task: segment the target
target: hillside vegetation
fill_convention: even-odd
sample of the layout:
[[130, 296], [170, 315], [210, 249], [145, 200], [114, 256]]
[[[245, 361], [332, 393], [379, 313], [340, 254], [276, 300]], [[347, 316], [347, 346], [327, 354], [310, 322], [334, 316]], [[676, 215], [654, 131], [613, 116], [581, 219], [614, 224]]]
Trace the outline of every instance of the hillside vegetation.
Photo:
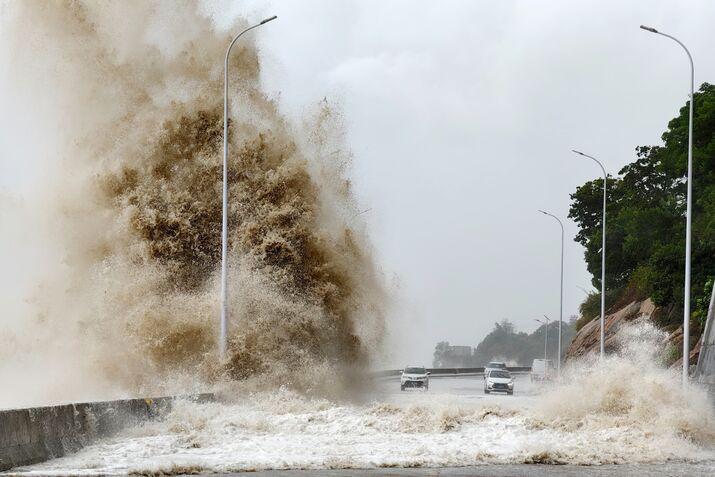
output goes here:
[[[606, 265], [607, 307], [614, 309], [635, 299], [650, 297], [655, 304], [668, 310], [655, 318], [662, 327], [672, 329], [681, 323], [684, 298], [685, 221], [688, 131], [688, 103], [671, 121], [662, 135], [663, 144], [636, 147], [636, 159], [621, 169], [616, 177], [609, 177], [608, 183]], [[715, 86], [704, 83], [695, 95], [693, 138], [693, 225], [692, 248], [692, 329], [694, 340], [701, 333], [713, 278], [715, 274]], [[575, 240], [586, 248], [585, 257], [594, 287], [601, 289], [602, 194], [603, 178], [581, 184], [571, 196], [570, 216], [580, 228]], [[599, 313], [600, 294], [591, 294], [581, 306], [580, 327]]]
[[[544, 358], [544, 343], [546, 328], [543, 324], [530, 334], [523, 332], [517, 332], [513, 324], [506, 319], [496, 323], [493, 329], [468, 356], [453, 353], [449, 342], [441, 342], [436, 345], [433, 364], [434, 367], [450, 367], [454, 366], [475, 367], [481, 367], [493, 360], [504, 361], [511, 365], [530, 366], [534, 358]], [[551, 321], [548, 326], [548, 344], [547, 353], [548, 359], [556, 360], [558, 355], [558, 321]], [[563, 321], [562, 332], [562, 348], [565, 353], [575, 333], [575, 316], [568, 321]]]

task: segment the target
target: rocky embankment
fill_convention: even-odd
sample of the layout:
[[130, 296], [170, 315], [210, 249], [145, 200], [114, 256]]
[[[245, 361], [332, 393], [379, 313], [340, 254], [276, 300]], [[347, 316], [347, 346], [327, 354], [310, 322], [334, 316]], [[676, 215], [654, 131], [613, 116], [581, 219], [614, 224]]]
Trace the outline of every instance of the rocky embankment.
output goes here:
[[[659, 310], [650, 299], [640, 301], [634, 301], [605, 317], [605, 353], [616, 351], [617, 346], [616, 335], [618, 329], [625, 323], [641, 318], [651, 319]], [[586, 355], [599, 352], [600, 334], [600, 322], [599, 317], [595, 317], [578, 331], [572, 341], [565, 355], [565, 361], [577, 359]], [[683, 335], [682, 326], [669, 334], [666, 344], [680, 355], [679, 351], [682, 346]], [[697, 361], [700, 348], [700, 340], [690, 353], [690, 364], [694, 365]], [[672, 363], [673, 367], [681, 366], [682, 357]]]

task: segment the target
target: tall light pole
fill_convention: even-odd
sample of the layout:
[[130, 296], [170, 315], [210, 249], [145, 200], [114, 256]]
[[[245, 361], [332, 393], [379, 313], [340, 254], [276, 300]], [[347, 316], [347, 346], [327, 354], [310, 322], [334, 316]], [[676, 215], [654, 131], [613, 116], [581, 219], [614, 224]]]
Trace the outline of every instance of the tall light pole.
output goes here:
[[545, 360], [544, 366], [546, 367], [547, 356], [548, 334], [548, 327], [549, 319], [547, 315], [543, 315], [546, 321], [545, 322], [539, 319], [534, 320], [538, 322], [545, 325], [545, 335], [544, 356], [544, 362]]
[[227, 273], [228, 239], [228, 129], [228, 110], [229, 106], [228, 99], [229, 56], [233, 46], [240, 37], [247, 32], [277, 18], [278, 17], [274, 16], [264, 20], [257, 24], [247, 28], [234, 37], [227, 49], [225, 57], [224, 72], [224, 123], [223, 146], [223, 199], [222, 222], [222, 251], [221, 274], [221, 305], [219, 351], [221, 356], [225, 356], [227, 348]]
[[589, 296], [589, 291], [585, 289], [585, 288], [578, 285], [576, 285], [576, 287], [583, 291], [585, 295]]
[[683, 43], [673, 36], [660, 32], [654, 28], [641, 25], [641, 29], [669, 38], [679, 44], [685, 51], [690, 62], [690, 70], [691, 74], [690, 83], [689, 125], [688, 148], [687, 193], [686, 204], [686, 238], [685, 261], [684, 308], [683, 337], [683, 371], [682, 380], [684, 388], [688, 384], [689, 364], [689, 343], [690, 335], [689, 331], [690, 311], [691, 306], [690, 302], [691, 288], [691, 240], [692, 218], [692, 154], [693, 130], [694, 86], [694, 65], [692, 57], [689, 51]]
[[348, 221], [348, 224], [350, 224], [353, 220], [359, 216], [368, 212], [372, 210], [372, 208], [368, 208], [352, 215]]
[[602, 223], [602, 249], [601, 292], [601, 305], [600, 328], [600, 358], [603, 359], [605, 352], [605, 295], [606, 291], [605, 280], [606, 250], [606, 209], [607, 187], [607, 174], [605, 169], [601, 162], [594, 157], [576, 150], [571, 151], [575, 153], [593, 160], [599, 165], [603, 173], [603, 200]]
[[543, 214], [554, 218], [559, 224], [561, 228], [561, 261], [560, 284], [560, 307], [559, 316], [558, 339], [558, 349], [557, 372], [560, 377], [560, 373], [562, 350], [562, 335], [563, 301], [563, 279], [564, 257], [564, 229], [562, 221], [554, 215], [542, 210], [538, 210]]

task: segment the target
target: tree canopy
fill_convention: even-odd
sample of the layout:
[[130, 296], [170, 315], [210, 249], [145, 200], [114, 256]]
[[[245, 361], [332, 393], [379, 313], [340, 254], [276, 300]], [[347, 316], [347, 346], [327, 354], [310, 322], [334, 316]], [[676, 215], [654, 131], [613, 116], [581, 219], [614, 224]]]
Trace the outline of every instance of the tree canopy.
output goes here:
[[[544, 345], [546, 328], [543, 324], [532, 333], [518, 332], [509, 320], [505, 319], [495, 323], [493, 330], [474, 348], [471, 356], [452, 356], [450, 344], [446, 342], [440, 342], [435, 346], [433, 366], [438, 367], [459, 365], [457, 366], [478, 367], [485, 366], [489, 361], [498, 360], [522, 366], [527, 366], [532, 364], [533, 359], [544, 357]], [[550, 321], [548, 327], [548, 346], [547, 351], [548, 359], [556, 360], [558, 355], [558, 321]], [[571, 317], [568, 322], [564, 321], [562, 328], [562, 349], [564, 353], [575, 334], [575, 317]]]
[[[607, 188], [606, 299], [613, 304], [627, 290], [652, 298], [656, 305], [671, 305], [682, 310], [684, 298], [685, 228], [688, 132], [688, 102], [677, 117], [671, 120], [662, 136], [663, 145], [637, 147], [635, 160], [621, 169], [616, 177], [609, 177]], [[692, 292], [696, 301], [704, 294], [706, 282], [715, 274], [715, 86], [705, 82], [695, 95], [693, 129], [693, 179]], [[570, 216], [580, 228], [575, 240], [586, 248], [585, 257], [593, 285], [600, 289], [602, 202], [603, 178], [581, 184], [571, 196]]]

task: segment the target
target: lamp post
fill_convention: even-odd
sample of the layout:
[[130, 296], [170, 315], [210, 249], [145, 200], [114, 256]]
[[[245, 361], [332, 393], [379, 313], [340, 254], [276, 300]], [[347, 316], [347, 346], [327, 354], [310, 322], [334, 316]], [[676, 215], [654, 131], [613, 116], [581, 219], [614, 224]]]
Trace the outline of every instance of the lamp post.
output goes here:
[[600, 358], [603, 359], [605, 352], [605, 295], [606, 289], [605, 282], [606, 248], [606, 209], [607, 187], [607, 174], [605, 169], [601, 162], [594, 157], [576, 150], [571, 151], [575, 153], [593, 160], [599, 165], [603, 173], [603, 200], [602, 223], [602, 245], [601, 288], [601, 305], [600, 328]]
[[356, 213], [352, 216], [350, 218], [348, 222], [348, 224], [352, 222], [353, 220], [359, 216], [364, 214], [372, 210], [372, 208], [368, 208], [366, 209]]
[[232, 48], [238, 39], [247, 32], [277, 18], [273, 16], [245, 29], [233, 38], [226, 51], [224, 69], [224, 123], [223, 146], [223, 193], [222, 216], [222, 241], [221, 276], [221, 304], [219, 351], [221, 356], [225, 356], [227, 348], [227, 266], [228, 244], [228, 110], [229, 106], [228, 101], [228, 82], [229, 56]]
[[588, 296], [589, 295], [589, 291], [585, 289], [585, 288], [578, 285], [575, 286], [580, 289], [580, 290], [584, 292], [584, 294]]
[[685, 260], [684, 305], [683, 338], [683, 366], [682, 377], [683, 387], [686, 387], [688, 383], [689, 365], [689, 342], [690, 334], [689, 330], [690, 312], [691, 305], [690, 301], [691, 289], [691, 240], [692, 218], [692, 154], [693, 130], [694, 86], [694, 65], [692, 57], [689, 51], [683, 43], [673, 36], [660, 32], [654, 28], [642, 25], [639, 28], [668, 38], [679, 44], [685, 51], [690, 62], [690, 71], [691, 75], [690, 82], [689, 128], [688, 143], [687, 195], [686, 200], [686, 237]]
[[544, 362], [545, 360], [544, 366], [546, 367], [547, 356], [548, 334], [548, 327], [549, 319], [547, 315], [543, 315], [546, 321], [545, 322], [539, 319], [534, 320], [538, 322], [545, 325], [545, 335], [544, 356]]
[[561, 358], [562, 352], [562, 329], [563, 307], [563, 277], [564, 255], [564, 229], [562, 221], [554, 215], [540, 209], [539, 212], [555, 219], [559, 224], [561, 228], [561, 261], [560, 284], [560, 307], [559, 316], [558, 339], [558, 349], [557, 372], [560, 377]]

